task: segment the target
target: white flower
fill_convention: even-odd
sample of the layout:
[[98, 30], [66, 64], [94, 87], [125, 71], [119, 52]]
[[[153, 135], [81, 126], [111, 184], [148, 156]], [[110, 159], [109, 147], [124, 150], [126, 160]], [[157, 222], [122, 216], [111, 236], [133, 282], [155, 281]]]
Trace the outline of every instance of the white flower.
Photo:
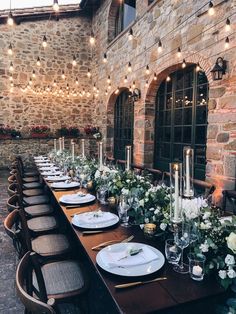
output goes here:
[[227, 256], [225, 258], [225, 262], [227, 266], [234, 265], [235, 263], [235, 259], [233, 255], [227, 254]]
[[123, 195], [128, 195], [129, 194], [129, 190], [128, 189], [122, 188], [121, 192], [122, 192]]
[[144, 199], [143, 199], [139, 201], [139, 205], [142, 207], [144, 207]]
[[149, 223], [149, 218], [146, 218], [144, 219], [145, 223]]
[[224, 270], [220, 270], [218, 273], [218, 274], [221, 279], [225, 279], [227, 276], [227, 272]]
[[160, 229], [164, 231], [166, 230], [167, 226], [167, 224], [165, 223], [161, 223], [160, 225]]
[[200, 208], [199, 206], [198, 199], [196, 198], [194, 199], [183, 199], [182, 202], [182, 207], [186, 216], [187, 219], [193, 219], [199, 216], [200, 212]]
[[144, 224], [140, 224], [140, 228], [143, 229], [144, 228]]
[[98, 169], [95, 173], [95, 179], [99, 178], [100, 176], [100, 171]]
[[206, 220], [211, 216], [211, 215], [210, 211], [206, 211], [203, 216], [203, 219]]
[[206, 222], [206, 223], [201, 222], [200, 227], [200, 229], [206, 230], [211, 228], [211, 223], [210, 222]]
[[130, 179], [128, 179], [127, 178], [126, 183], [130, 183]]
[[233, 232], [232, 231], [227, 239], [227, 245], [230, 250], [235, 254], [236, 254], [236, 234]]
[[149, 208], [149, 211], [154, 211], [156, 210], [152, 207], [153, 208]]
[[209, 251], [209, 246], [206, 240], [205, 242], [200, 245], [199, 247], [202, 252], [205, 253]]
[[227, 273], [228, 277], [232, 279], [236, 277], [236, 273], [233, 269], [229, 269]]
[[160, 209], [161, 208], [157, 207], [154, 212], [154, 214], [157, 214], [155, 215], [159, 214], [160, 210]]

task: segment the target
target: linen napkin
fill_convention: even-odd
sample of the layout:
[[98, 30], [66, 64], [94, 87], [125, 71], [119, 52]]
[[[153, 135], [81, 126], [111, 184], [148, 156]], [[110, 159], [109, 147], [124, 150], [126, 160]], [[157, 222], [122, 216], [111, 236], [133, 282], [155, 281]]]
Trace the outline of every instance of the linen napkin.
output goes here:
[[70, 188], [77, 187], [79, 185], [78, 182], [68, 182], [64, 181], [66, 182], [56, 182], [51, 185], [52, 188]]
[[[104, 250], [101, 255], [101, 258], [103, 262], [108, 268], [121, 267], [130, 267], [142, 265], [146, 264], [158, 259], [159, 258], [150, 248], [146, 246], [138, 247], [143, 250], [142, 251], [136, 255], [130, 256], [128, 250], [121, 251], [117, 252], [111, 252], [107, 250]], [[129, 246], [129, 250], [137, 248]], [[122, 258], [126, 256], [129, 256], [125, 258]]]
[[67, 203], [71, 202], [74, 203], [83, 201], [84, 202], [90, 202], [93, 197], [91, 194], [67, 194], [69, 195], [64, 195], [61, 200], [63, 202], [67, 202]]
[[115, 217], [109, 212], [90, 212], [83, 215], [75, 215], [74, 218], [77, 222], [89, 224], [94, 225], [92, 224], [103, 223], [114, 220]]

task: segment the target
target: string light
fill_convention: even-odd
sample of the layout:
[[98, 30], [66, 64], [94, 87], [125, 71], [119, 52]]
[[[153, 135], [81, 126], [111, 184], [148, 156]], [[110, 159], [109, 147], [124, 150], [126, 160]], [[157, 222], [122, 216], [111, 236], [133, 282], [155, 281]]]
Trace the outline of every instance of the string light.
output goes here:
[[111, 90], [111, 82], [108, 86], [108, 90]]
[[212, 1], [209, 2], [208, 13], [211, 17], [212, 16], [216, 13], [215, 12], [214, 6]]
[[159, 40], [158, 45], [158, 52], [161, 53], [162, 51], [162, 44], [161, 40]]
[[45, 49], [47, 46], [47, 39], [45, 35], [44, 34], [43, 39], [42, 45]]
[[10, 84], [11, 87], [14, 87], [14, 83], [12, 81]]
[[125, 76], [124, 81], [124, 83], [127, 83], [128, 79], [127, 81], [127, 76]]
[[100, 91], [98, 87], [97, 89], [97, 93], [98, 95]]
[[96, 84], [94, 82], [93, 91], [96, 91]]
[[167, 82], [170, 82], [171, 81], [171, 77], [168, 75], [166, 79]]
[[181, 48], [179, 46], [177, 52], [177, 57], [180, 58], [181, 58], [182, 53], [181, 52]]
[[157, 75], [155, 71], [154, 75], [154, 79], [156, 82], [157, 78]]
[[54, 80], [53, 85], [55, 88], [57, 85], [57, 84], [56, 80]]
[[108, 91], [106, 89], [105, 91], [105, 95], [107, 96], [108, 95]]
[[148, 87], [148, 80], [146, 80], [145, 85], [145, 87]]
[[7, 23], [9, 26], [13, 26], [14, 24], [13, 14], [12, 13], [10, 9], [8, 16]]
[[133, 30], [134, 29], [130, 28], [128, 34], [128, 39], [131, 41], [133, 38]]
[[82, 95], [86, 95], [84, 94], [86, 93], [84, 88], [83, 87]]
[[10, 74], [9, 79], [11, 81], [13, 81], [13, 76], [14, 75]]
[[186, 68], [186, 63], [185, 59], [183, 59], [182, 66], [183, 69]]
[[31, 77], [29, 80], [29, 85], [32, 85], [33, 84], [32, 79]]
[[73, 57], [72, 65], [75, 66], [77, 65], [77, 63], [75, 55]]
[[198, 62], [196, 66], [196, 72], [199, 72], [201, 69], [199, 62]]
[[77, 76], [76, 79], [76, 81], [75, 82], [77, 86], [79, 83]]
[[226, 21], [225, 30], [226, 32], [230, 31], [231, 27], [231, 23], [229, 18], [228, 17]]
[[61, 77], [64, 81], [66, 77], [65, 74], [65, 73], [63, 69], [62, 72], [62, 73]]
[[129, 61], [128, 66], [128, 72], [131, 73], [132, 71], [131, 61], [130, 63]]
[[116, 96], [118, 94], [120, 90], [119, 91], [119, 87], [118, 86], [115, 92]]
[[40, 66], [41, 64], [40, 57], [38, 57], [37, 60], [36, 64], [38, 65], [36, 66]]
[[150, 70], [148, 64], [146, 67], [145, 73], [148, 75], [150, 74]]
[[95, 38], [93, 33], [92, 33], [89, 40], [90, 44], [93, 45], [95, 44]]
[[14, 67], [12, 62], [10, 62], [10, 64], [9, 71], [12, 72], [14, 71]]
[[133, 81], [132, 87], [134, 90], [136, 86], [135, 81]]
[[11, 43], [10, 43], [8, 47], [8, 53], [9, 55], [13, 55], [13, 49]]
[[225, 49], [228, 49], [229, 47], [229, 37], [227, 36], [225, 40]]
[[107, 63], [107, 55], [108, 54], [104, 53], [103, 60], [104, 63]]
[[90, 69], [88, 69], [87, 76], [89, 78], [91, 78], [91, 74]]
[[129, 88], [129, 92], [132, 92], [132, 89], [130, 85]]
[[35, 70], [33, 70], [32, 73], [32, 77], [35, 78], [36, 76]]
[[58, 0], [54, 0], [53, 3], [53, 9], [56, 13], [57, 12], [59, 11], [59, 7]]
[[66, 89], [69, 90], [69, 84], [67, 82]]

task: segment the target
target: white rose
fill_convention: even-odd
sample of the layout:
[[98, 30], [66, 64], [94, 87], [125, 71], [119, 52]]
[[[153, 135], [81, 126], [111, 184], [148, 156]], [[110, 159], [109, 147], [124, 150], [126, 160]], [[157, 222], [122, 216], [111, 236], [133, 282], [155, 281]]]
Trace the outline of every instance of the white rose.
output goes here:
[[228, 254], [225, 258], [225, 262], [227, 266], [234, 265], [235, 263], [235, 259], [233, 255]]
[[209, 246], [206, 241], [204, 243], [199, 246], [201, 247], [199, 247], [202, 252], [205, 253], [209, 251]]
[[158, 214], [160, 211], [159, 207], [158, 209], [157, 207], [154, 212], [154, 214]]
[[204, 213], [203, 218], [205, 220], [207, 220], [211, 215], [212, 214], [208, 211]]
[[145, 223], [149, 223], [149, 218], [146, 218], [144, 219]]
[[218, 274], [221, 279], [225, 279], [227, 276], [227, 272], [224, 270], [220, 270], [218, 273]]
[[155, 211], [155, 209], [154, 208], [150, 208], [149, 211]]
[[161, 223], [160, 225], [160, 229], [164, 231], [166, 230], [167, 226], [167, 224], [165, 223]]
[[144, 207], [144, 199], [143, 199], [139, 201], [139, 205], [142, 207]]
[[129, 194], [129, 190], [124, 188], [122, 188], [122, 194], [124, 195], [128, 195]]
[[236, 234], [233, 232], [232, 231], [227, 239], [227, 245], [230, 250], [235, 254], [236, 254]]
[[236, 273], [233, 269], [229, 269], [227, 273], [228, 277], [232, 279], [236, 277]]

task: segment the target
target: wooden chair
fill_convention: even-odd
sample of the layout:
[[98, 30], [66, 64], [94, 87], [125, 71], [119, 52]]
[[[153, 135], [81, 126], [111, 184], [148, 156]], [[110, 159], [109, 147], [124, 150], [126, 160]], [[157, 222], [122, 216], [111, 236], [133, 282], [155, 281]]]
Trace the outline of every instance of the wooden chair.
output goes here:
[[29, 176], [29, 174], [28, 172], [26, 177], [24, 170], [24, 166], [21, 158], [19, 157], [17, 157], [16, 160], [16, 169], [19, 171], [22, 178], [23, 182], [27, 183], [34, 182], [38, 182], [39, 180], [38, 172], [37, 174], [33, 176]]
[[[82, 303], [82, 298], [88, 290], [88, 279], [80, 264], [76, 261], [72, 260], [67, 260], [44, 264], [46, 265], [41, 266], [38, 261], [36, 254], [31, 252], [27, 252], [20, 261], [17, 267], [16, 276], [16, 286], [17, 292], [21, 301], [24, 305], [26, 309], [25, 313], [37, 314], [42, 313], [50, 314], [63, 313], [60, 309], [62, 306], [66, 307], [62, 302], [66, 300], [69, 300], [74, 297], [80, 297]], [[64, 313], [76, 314], [77, 313], [86, 313], [88, 312], [87, 308], [81, 309], [77, 304], [68, 304], [67, 309]]]
[[[236, 207], [235, 203], [236, 197], [236, 191], [234, 190], [223, 190], [222, 192], [223, 196], [222, 201], [222, 209], [225, 213], [226, 211], [226, 209], [227, 201], [231, 202], [233, 206], [232, 205], [233, 213], [236, 214]], [[234, 204], [233, 202], [234, 200]]]
[[28, 171], [25, 167], [21, 156], [16, 156], [16, 161], [18, 165], [20, 165], [21, 168], [25, 177], [38, 177], [39, 175], [39, 171], [38, 173], [37, 169], [29, 170]]

